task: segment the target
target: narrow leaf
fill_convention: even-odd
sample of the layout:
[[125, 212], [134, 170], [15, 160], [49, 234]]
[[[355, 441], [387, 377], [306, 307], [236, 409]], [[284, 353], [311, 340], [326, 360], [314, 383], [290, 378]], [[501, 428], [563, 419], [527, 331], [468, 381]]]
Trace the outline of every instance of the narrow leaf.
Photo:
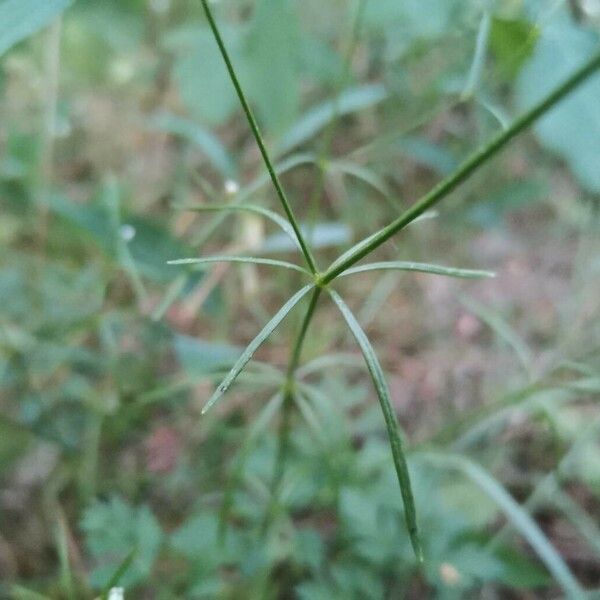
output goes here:
[[352, 312], [340, 296], [333, 290], [328, 290], [333, 300], [342, 314], [359, 345], [374, 384], [380, 403], [388, 433], [393, 458], [399, 482], [404, 505], [405, 520], [413, 548], [417, 559], [422, 562], [423, 558], [418, 531], [415, 506], [408, 467], [405, 455], [402, 435], [391, 403], [389, 389], [380, 364], [370, 342]]
[[257, 350], [265, 341], [295, 306], [314, 286], [311, 284], [304, 287], [300, 290], [291, 298], [290, 298], [247, 347], [226, 377], [217, 388], [203, 409], [202, 414], [205, 414], [221, 397], [229, 388], [250, 360]]
[[382, 270], [394, 270], [409, 271], [454, 277], [471, 279], [484, 278], [491, 278], [495, 277], [495, 273], [488, 271], [463, 269], [423, 263], [398, 261], [392, 261], [388, 262], [381, 262], [371, 263], [351, 268], [341, 274], [343, 276], [371, 271]]
[[110, 590], [118, 585], [132, 564], [137, 554], [137, 549], [133, 548], [126, 556], [114, 572], [109, 581], [104, 587], [101, 593], [101, 598], [105, 600], [109, 598]]
[[457, 455], [434, 453], [423, 453], [422, 456], [434, 464], [461, 471], [479, 487], [496, 503], [513, 525], [527, 540], [536, 553], [564, 590], [568, 598], [583, 598], [584, 594], [579, 584], [560, 555], [547, 537], [530, 515], [519, 505], [504, 487], [483, 468], [465, 457]]
[[197, 212], [214, 212], [227, 211], [248, 212], [260, 215], [270, 220], [279, 226], [293, 241], [296, 246], [298, 246], [298, 242], [293, 229], [287, 220], [278, 214], [271, 210], [260, 206], [248, 204], [207, 204], [203, 205], [178, 206], [177, 208]]
[[216, 256], [193, 258], [187, 258], [168, 261], [169, 265], [198, 265], [224, 262], [235, 263], [247, 263], [259, 265], [263, 265], [281, 267], [297, 271], [305, 274], [310, 275], [308, 271], [298, 265], [284, 261], [273, 259], [255, 257], [239, 256], [230, 256], [224, 255], [222, 256]]

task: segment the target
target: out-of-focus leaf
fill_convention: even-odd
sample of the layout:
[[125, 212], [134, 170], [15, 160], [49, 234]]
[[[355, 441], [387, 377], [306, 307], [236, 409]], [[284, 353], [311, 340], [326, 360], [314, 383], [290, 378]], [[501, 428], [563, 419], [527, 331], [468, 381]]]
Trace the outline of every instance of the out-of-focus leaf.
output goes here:
[[210, 373], [226, 368], [230, 368], [235, 362], [242, 352], [241, 348], [236, 347], [220, 343], [210, 342], [197, 338], [181, 335], [175, 335], [173, 342], [175, 351], [178, 361], [188, 376], [192, 378], [198, 378]]
[[[170, 234], [164, 227], [145, 218], [133, 215], [126, 215], [121, 217], [125, 229], [122, 233], [128, 237], [128, 247], [137, 267], [143, 275], [157, 281], [170, 281], [173, 275], [173, 269], [166, 262], [193, 253], [191, 249]], [[81, 204], [73, 202], [61, 197], [54, 197], [49, 200], [51, 209], [71, 224], [92, 237], [94, 241], [107, 255], [116, 260], [118, 255], [109, 213], [105, 207], [95, 202]]]
[[[600, 75], [596, 74], [570, 95], [536, 124], [533, 129], [542, 144], [565, 160], [583, 186], [593, 192], [600, 193], [600, 91]], [[561, 11], [543, 30], [532, 57], [523, 68], [517, 82], [517, 102], [522, 110], [528, 109], [567, 77], [597, 50], [600, 45], [600, 36], [576, 25]]]
[[259, 0], [253, 19], [245, 48], [248, 65], [248, 92], [256, 104], [259, 120], [265, 123], [270, 131], [279, 132], [293, 121], [298, 109], [299, 97], [298, 62], [297, 58], [298, 38], [297, 17], [291, 0]]
[[524, 180], [510, 183], [498, 191], [492, 191], [490, 195], [479, 199], [467, 212], [467, 217], [476, 224], [483, 227], [496, 227], [502, 223], [503, 216], [509, 211], [521, 208], [544, 197], [547, 188], [541, 181], [533, 180]]
[[108, 503], [96, 502], [85, 511], [81, 526], [86, 535], [86, 544], [90, 552], [101, 564], [91, 574], [92, 585], [97, 588], [103, 588], [110, 580], [125, 558], [135, 549], [137, 550], [134, 561], [122, 578], [121, 585], [127, 587], [144, 580], [149, 576], [162, 543], [163, 533], [153, 514], [147, 506], [131, 507], [118, 497], [113, 497]]
[[[350, 242], [352, 235], [351, 229], [344, 223], [334, 222], [328, 223], [316, 223], [313, 227], [301, 225], [301, 230], [307, 242], [312, 249], [340, 246]], [[286, 235], [282, 233], [277, 233], [269, 236], [265, 239], [261, 249], [266, 252], [287, 252], [297, 250], [297, 245]]]
[[161, 113], [150, 120], [151, 127], [180, 137], [189, 141], [201, 149], [216, 169], [225, 177], [236, 178], [237, 170], [233, 160], [226, 149], [215, 135], [205, 128], [196, 123], [182, 117], [168, 113]]
[[0, 0], [0, 56], [15, 44], [33, 34], [48, 24], [73, 3], [73, 0]]
[[280, 139], [275, 151], [279, 155], [286, 154], [298, 146], [304, 144], [325, 127], [337, 114], [342, 116], [356, 112], [377, 104], [384, 100], [388, 95], [384, 86], [380, 84], [371, 84], [354, 88], [346, 91], [337, 99], [327, 101], [311, 109], [300, 118]]
[[521, 20], [493, 17], [489, 41], [489, 46], [497, 62], [500, 75], [512, 79], [517, 76], [523, 65], [530, 57], [534, 50], [539, 34], [539, 30], [529, 22]]
[[[191, 115], [210, 125], [218, 125], [227, 120], [236, 110], [238, 101], [233, 87], [219, 51], [211, 32], [207, 27], [191, 27], [169, 34], [166, 38], [166, 44], [169, 49], [179, 50], [180, 54], [174, 65], [173, 76], [179, 88], [183, 102]], [[240, 77], [245, 81], [246, 64], [242, 51], [243, 33], [237, 28], [220, 24], [221, 33]]]

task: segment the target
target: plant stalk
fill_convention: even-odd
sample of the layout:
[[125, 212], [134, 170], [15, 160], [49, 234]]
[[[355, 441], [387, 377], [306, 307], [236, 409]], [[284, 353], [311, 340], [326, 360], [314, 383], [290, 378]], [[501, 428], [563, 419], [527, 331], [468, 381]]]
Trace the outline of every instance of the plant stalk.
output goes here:
[[275, 508], [276, 500], [283, 476], [285, 462], [289, 449], [289, 438], [294, 401], [295, 388], [294, 376], [299, 363], [303, 346], [307, 332], [323, 288], [316, 287], [313, 292], [289, 361], [286, 378], [282, 411], [282, 417], [279, 434], [277, 453], [272, 485], [272, 498], [266, 513], [262, 528], [262, 534], [266, 532]]
[[351, 266], [372, 252], [422, 214], [440, 201], [477, 171], [481, 166], [502, 149], [514, 138], [526, 129], [592, 75], [600, 68], [600, 51], [594, 56], [563, 83], [530, 110], [517, 119], [510, 127], [497, 135], [486, 145], [472, 154], [453, 174], [443, 180], [399, 217], [391, 223], [372, 236], [368, 243], [357, 245], [356, 250], [345, 259], [333, 268], [328, 269], [321, 279], [322, 284], [329, 283]]
[[303, 235], [279, 178], [276, 172], [266, 147], [261, 133], [257, 123], [237, 76], [232, 62], [208, 4], [208, 0], [200, 0], [214, 37], [216, 41], [230, 77], [266, 166], [280, 202], [294, 231], [303, 254], [311, 273], [316, 274], [318, 270], [312, 253]]

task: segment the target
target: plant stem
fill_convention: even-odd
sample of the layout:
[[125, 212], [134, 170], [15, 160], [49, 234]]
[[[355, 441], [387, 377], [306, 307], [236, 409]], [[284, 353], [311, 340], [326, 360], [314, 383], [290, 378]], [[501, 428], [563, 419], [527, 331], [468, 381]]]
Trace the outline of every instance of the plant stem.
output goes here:
[[443, 180], [398, 218], [371, 237], [368, 243], [357, 245], [356, 250], [348, 255], [346, 259], [333, 268], [328, 269], [321, 279], [322, 284], [329, 283], [344, 271], [377, 248], [427, 210], [440, 201], [477, 171], [480, 167], [512, 140], [553, 107], [600, 68], [600, 51], [564, 82], [530, 110], [517, 119], [510, 127], [497, 135], [486, 145], [472, 154], [453, 174]]
[[321, 287], [316, 287], [313, 292], [289, 361], [285, 385], [282, 412], [282, 417], [279, 434], [277, 453], [272, 485], [272, 498], [266, 513], [262, 528], [263, 535], [268, 527], [276, 504], [276, 500], [283, 476], [284, 466], [289, 449], [289, 437], [295, 390], [294, 377], [300, 360], [302, 349], [310, 323], [315, 312], [316, 307], [322, 291]]
[[303, 255], [311, 272], [315, 275], [318, 271], [316, 264], [310, 249], [303, 235], [272, 162], [259, 129], [258, 125], [238, 79], [233, 65], [213, 16], [206, 0], [201, 0], [204, 11], [237, 94], [272, 181], [279, 199], [298, 240]]

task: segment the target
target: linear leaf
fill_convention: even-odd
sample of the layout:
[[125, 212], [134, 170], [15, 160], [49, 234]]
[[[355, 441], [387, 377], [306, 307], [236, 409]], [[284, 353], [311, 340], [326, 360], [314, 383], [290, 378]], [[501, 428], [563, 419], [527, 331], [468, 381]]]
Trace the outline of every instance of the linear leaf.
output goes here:
[[304, 287], [288, 300], [283, 306], [254, 339], [249, 344], [231, 370], [215, 391], [203, 409], [202, 414], [205, 414], [221, 397], [229, 388], [241, 372], [257, 350], [271, 334], [295, 306], [314, 286], [311, 284]]
[[189, 205], [179, 206], [176, 208], [197, 212], [214, 212], [227, 211], [248, 212], [260, 215], [270, 220], [279, 226], [293, 241], [295, 245], [299, 247], [297, 239], [293, 229], [288, 221], [274, 211], [260, 206], [248, 204], [207, 204], [203, 205]]
[[28, 37], [52, 22], [58, 15], [72, 4], [74, 0], [5, 0], [0, 3], [0, 55], [22, 40]]
[[422, 562], [423, 558], [419, 537], [416, 516], [416, 512], [409, 472], [404, 450], [402, 435], [391, 403], [388, 385], [379, 362], [371, 344], [352, 312], [336, 291], [328, 290], [330, 295], [342, 314], [359, 345], [372, 378], [380, 403], [388, 433], [393, 458], [399, 482], [404, 505], [405, 520], [413, 548], [417, 559]]
[[419, 272], [445, 276], [470, 279], [495, 277], [495, 273], [489, 271], [462, 269], [424, 263], [399, 261], [390, 261], [371, 263], [351, 268], [341, 274], [343, 276], [365, 272], [380, 270], [395, 270]]
[[437, 465], [461, 471], [479, 487], [496, 503], [513, 525], [527, 540], [542, 561], [564, 590], [568, 598], [584, 598], [584, 593], [577, 581], [562, 558], [541, 529], [528, 513], [520, 506], [503, 486], [482, 467], [463, 456], [458, 455], [435, 453], [424, 453], [419, 455]]
[[233, 263], [247, 263], [259, 265], [276, 266], [298, 271], [305, 274], [310, 275], [308, 271], [300, 266], [295, 264], [280, 260], [256, 257], [240, 256], [230, 256], [224, 255], [222, 256], [215, 256], [192, 258], [186, 258], [168, 261], [169, 265], [196, 265], [216, 263], [226, 262]]

